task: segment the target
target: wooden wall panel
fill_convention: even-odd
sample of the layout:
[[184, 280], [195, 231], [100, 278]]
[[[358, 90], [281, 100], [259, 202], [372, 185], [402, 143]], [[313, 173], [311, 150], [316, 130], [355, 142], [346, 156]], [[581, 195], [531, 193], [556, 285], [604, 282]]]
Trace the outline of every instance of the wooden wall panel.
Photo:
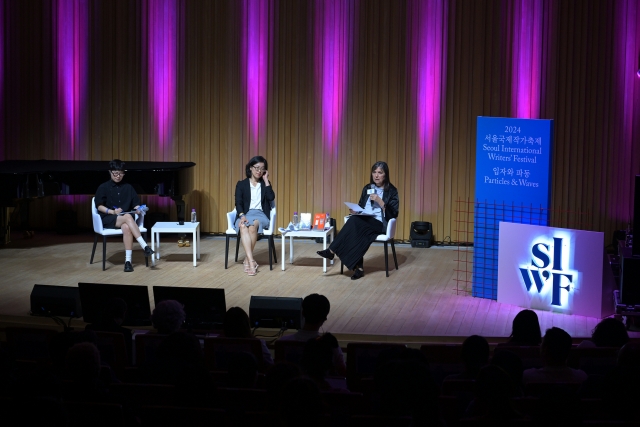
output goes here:
[[[337, 218], [347, 213], [343, 201], [356, 201], [375, 160], [387, 160], [402, 201], [397, 237], [408, 240], [410, 221], [432, 221], [437, 240], [456, 239], [456, 200], [474, 200], [476, 118], [480, 115], [511, 116], [511, 100], [510, 2], [503, 0], [452, 1], [447, 2], [444, 65], [439, 133], [426, 160], [417, 159], [417, 120], [410, 79], [408, 42], [409, 0], [350, 1], [345, 20], [351, 39], [349, 76], [337, 154], [329, 153], [323, 145], [321, 99], [317, 89], [314, 33], [317, 29], [315, 2], [294, 0], [270, 0], [266, 130], [255, 153], [247, 129], [246, 97], [241, 78], [242, 2], [232, 0], [208, 1], [178, 0], [178, 53], [175, 118], [171, 143], [162, 150], [154, 133], [143, 44], [143, 2], [103, 0], [91, 3], [89, 21], [90, 46], [86, 106], [86, 136], [75, 159], [194, 161], [193, 192], [186, 196], [187, 208], [197, 208], [204, 232], [220, 232], [226, 229], [225, 213], [233, 208], [234, 183], [244, 177], [244, 164], [256, 153], [267, 157], [277, 198], [280, 227], [287, 224], [293, 211], [329, 211]], [[544, 28], [540, 117], [555, 120], [553, 191], [554, 225], [605, 231], [609, 242], [612, 230], [625, 227], [631, 213], [632, 176], [639, 173], [640, 79], [623, 74], [637, 66], [640, 21], [639, 0], [544, 1]], [[7, 0], [5, 4], [4, 141], [0, 159], [64, 158], [52, 49], [51, 2]], [[32, 220], [35, 226], [53, 228], [56, 209], [72, 207], [79, 212], [80, 225], [90, 227], [87, 196], [33, 201]], [[175, 217], [172, 202], [149, 196], [146, 203]], [[620, 45], [621, 25], [637, 55], [619, 63], [629, 45]], [[590, 212], [587, 220], [570, 212]]]

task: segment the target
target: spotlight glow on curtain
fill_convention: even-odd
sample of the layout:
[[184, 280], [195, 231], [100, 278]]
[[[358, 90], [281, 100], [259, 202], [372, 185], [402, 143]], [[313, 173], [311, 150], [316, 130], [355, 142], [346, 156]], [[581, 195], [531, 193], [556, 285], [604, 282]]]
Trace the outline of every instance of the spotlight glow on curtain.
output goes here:
[[242, 51], [242, 61], [243, 83], [246, 96], [247, 122], [249, 141], [253, 151], [252, 155], [258, 154], [259, 148], [259, 142], [265, 138], [267, 93], [267, 81], [269, 73], [269, 45], [270, 35], [269, 14], [272, 2], [265, 0], [243, 0], [242, 5], [242, 31], [241, 35]]
[[55, 58], [57, 69], [57, 87], [59, 110], [63, 120], [63, 140], [60, 145], [61, 159], [75, 159], [82, 121], [80, 117], [85, 107], [85, 100], [87, 77], [87, 61], [88, 19], [88, 0], [58, 0], [55, 5], [54, 23], [55, 41]]
[[322, 121], [322, 137], [324, 146], [326, 150], [336, 156], [338, 147], [350, 73], [354, 26], [353, 19], [357, 6], [357, 2], [353, 0], [316, 0], [314, 4], [314, 47], [316, 91], [321, 101]]
[[149, 99], [153, 115], [153, 122], [159, 145], [165, 155], [170, 155], [169, 145], [172, 137], [176, 97], [178, 26], [178, 0], [146, 0], [144, 4], [143, 25], [143, 33], [146, 40], [144, 46], [148, 69], [148, 79]]
[[513, 115], [518, 118], [539, 118], [540, 112], [541, 77], [543, 17], [543, 7], [542, 0], [516, 0], [512, 3], [513, 15], [510, 19], [513, 26], [512, 51], [512, 99], [511, 110]]
[[447, 31], [447, 0], [414, 0], [408, 2], [407, 18], [408, 46], [407, 56], [410, 81], [416, 112], [419, 162], [425, 161], [425, 155], [430, 156], [439, 131], [442, 91], [446, 83], [446, 62], [445, 58], [447, 45], [446, 35]]

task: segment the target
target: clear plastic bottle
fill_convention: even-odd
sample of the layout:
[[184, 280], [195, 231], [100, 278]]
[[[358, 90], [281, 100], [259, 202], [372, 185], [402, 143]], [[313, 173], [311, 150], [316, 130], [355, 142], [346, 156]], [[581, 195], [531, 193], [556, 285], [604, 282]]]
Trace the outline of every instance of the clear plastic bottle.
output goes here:
[[191, 222], [193, 223], [197, 222], [197, 219], [196, 212], [195, 208], [192, 208], [191, 215]]
[[330, 219], [330, 215], [328, 211], [326, 214], [325, 226], [325, 230], [330, 228], [331, 226]]
[[296, 229], [299, 225], [299, 216], [297, 212], [294, 212], [293, 214], [292, 223]]

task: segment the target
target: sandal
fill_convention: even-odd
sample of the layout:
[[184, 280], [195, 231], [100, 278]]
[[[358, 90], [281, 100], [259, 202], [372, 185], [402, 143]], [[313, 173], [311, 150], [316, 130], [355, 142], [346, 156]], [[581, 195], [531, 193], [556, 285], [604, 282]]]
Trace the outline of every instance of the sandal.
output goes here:
[[248, 263], [246, 259], [243, 263], [244, 268], [244, 272], [247, 273], [248, 273], [250, 268]]
[[256, 273], [257, 275], [259, 265], [254, 260], [254, 264], [256, 264], [252, 267], [248, 267], [248, 269], [247, 274], [250, 276], [256, 276]]
[[189, 240], [185, 240], [184, 242], [184, 246], [186, 247], [190, 247], [190, 243]]
[[178, 243], [177, 241], [179, 247], [183, 247], [185, 246], [185, 242], [181, 239], [179, 241], [178, 239]]

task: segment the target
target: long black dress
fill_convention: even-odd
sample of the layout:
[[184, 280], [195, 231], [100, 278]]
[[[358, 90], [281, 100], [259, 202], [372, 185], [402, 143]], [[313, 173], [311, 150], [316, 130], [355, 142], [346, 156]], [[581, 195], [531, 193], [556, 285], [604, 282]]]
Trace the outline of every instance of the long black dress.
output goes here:
[[[350, 270], [354, 270], [357, 266], [362, 266], [362, 260], [368, 249], [378, 236], [385, 233], [388, 221], [393, 218], [397, 218], [399, 206], [399, 198], [397, 188], [389, 183], [388, 188], [384, 190], [382, 199], [386, 207], [383, 211], [383, 220], [382, 222], [371, 216], [352, 215], [340, 231], [336, 238], [329, 247]], [[358, 205], [364, 208], [369, 201], [369, 197], [366, 191], [370, 188], [370, 184], [366, 184], [363, 189]]]

